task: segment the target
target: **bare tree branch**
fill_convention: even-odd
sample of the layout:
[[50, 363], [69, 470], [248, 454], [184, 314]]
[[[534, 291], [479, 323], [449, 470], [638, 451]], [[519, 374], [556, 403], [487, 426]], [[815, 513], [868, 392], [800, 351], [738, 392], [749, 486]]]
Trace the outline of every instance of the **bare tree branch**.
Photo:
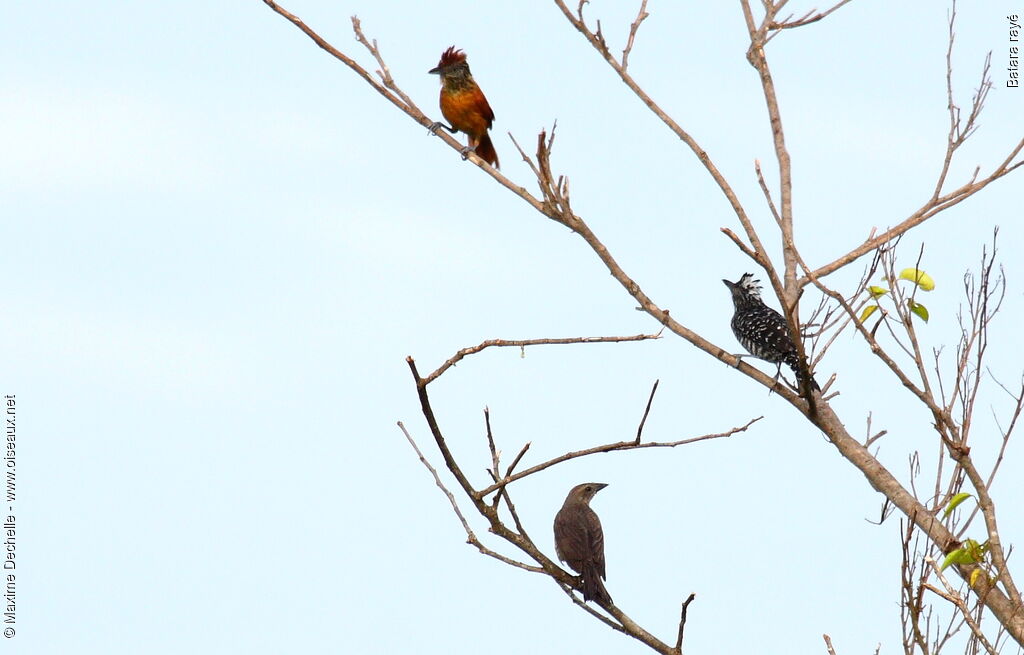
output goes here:
[[[770, 125], [779, 170], [780, 210], [777, 214], [783, 245], [784, 272], [783, 277], [784, 284], [780, 285], [773, 271], [767, 271], [777, 294], [787, 310], [795, 305], [797, 300], [795, 247], [793, 230], [791, 162], [785, 140], [783, 126], [774, 83], [764, 50], [768, 30], [775, 13], [783, 4], [777, 3], [768, 7], [761, 25], [756, 26], [748, 0], [740, 0], [750, 40], [747, 59], [759, 75]], [[792, 311], [787, 311], [786, 315], [790, 328], [790, 336], [800, 349], [799, 320], [794, 318]], [[805, 356], [801, 349], [800, 355]]]
[[933, 558], [927, 557], [926, 561], [942, 584], [945, 589], [945, 592], [927, 584], [923, 586], [955, 605], [970, 628], [973, 634], [984, 647], [989, 655], [997, 655], [997, 651], [992, 646], [983, 633], [963, 599], [950, 584], [944, 576]]
[[613, 442], [567, 453], [536, 465], [508, 477], [504, 481], [489, 486], [477, 492], [481, 499], [506, 485], [565, 461], [599, 453], [603, 453], [651, 448], [673, 448], [706, 440], [729, 437], [738, 433], [744, 432], [752, 425], [764, 417], [759, 416], [742, 425], [720, 433], [714, 433], [668, 442], [643, 442], [638, 444], [634, 440]]
[[830, 636], [827, 634], [823, 634], [823, 638], [825, 642], [828, 654], [829, 655], [836, 655], [836, 651], [834, 649]]
[[[1011, 164], [1024, 148], [1024, 137], [1012, 149], [1004, 161], [988, 176], [979, 181], [972, 181], [945, 195], [928, 200], [922, 207], [896, 226], [872, 238], [826, 265], [820, 267], [813, 271], [814, 277], [821, 278], [833, 273], [863, 256], [890, 242], [939, 213], [948, 209], [971, 197], [995, 181], [1009, 174], [1024, 164], [1024, 160]], [[810, 273], [805, 277], [801, 278], [799, 282], [801, 286], [810, 283]]]
[[400, 420], [397, 424], [416, 453], [417, 457], [433, 476], [435, 483], [447, 497], [455, 513], [467, 534], [467, 542], [475, 547], [482, 553], [510, 565], [530, 572], [545, 573], [544, 569], [511, 559], [484, 546], [478, 539], [459, 507], [453, 495], [442, 482], [436, 470], [423, 455], [418, 446]]
[[681, 653], [688, 608], [691, 602], [695, 599], [696, 595], [695, 593], [691, 593], [681, 605], [680, 619], [675, 646], [675, 651], [680, 652]]
[[649, 15], [646, 11], [647, 0], [641, 0], [641, 4], [638, 12], [637, 17], [631, 25], [627, 43], [623, 51], [621, 62], [621, 66], [623, 71], [627, 70], [628, 66], [628, 57], [633, 47], [635, 38], [640, 25]]
[[640, 423], [638, 427], [636, 438], [633, 444], [640, 444], [643, 429], [650, 411], [654, 396], [658, 388], [659, 380], [656, 380], [653, 386], [646, 406]]
[[523, 340], [513, 340], [493, 339], [485, 341], [476, 346], [460, 349], [457, 353], [447, 360], [436, 370], [424, 378], [424, 384], [429, 384], [450, 368], [469, 355], [477, 353], [489, 347], [515, 347], [524, 348], [528, 346], [543, 345], [610, 343], [638, 341], [661, 338], [661, 332], [653, 334], [641, 334], [630, 336], [587, 337], [555, 338], [543, 338]]
[[[497, 508], [486, 503], [483, 499], [486, 493], [474, 490], [458, 463], [452, 456], [435, 417], [427, 392], [427, 386], [419, 374], [414, 361], [409, 357], [407, 361], [414, 379], [424, 417], [449, 470], [460, 484], [477, 510], [489, 523], [491, 533], [521, 550], [537, 563], [541, 570], [572, 597], [574, 602], [592, 615], [596, 615], [595, 611], [577, 599], [567, 588], [577, 589], [580, 584], [579, 580], [559, 567], [538, 548], [521, 527], [518, 533], [507, 527], [501, 520]], [[679, 651], [658, 639], [634, 621], [610, 601], [598, 600], [598, 604], [619, 624], [617, 628], [614, 621], [601, 619], [608, 625], [640, 641], [659, 653], [666, 655], [681, 655]], [[517, 476], [511, 476], [491, 491], [501, 488], [501, 493], [507, 497], [507, 491], [505, 487]], [[518, 520], [511, 502], [507, 501], [514, 518]], [[425, 459], [416, 447], [417, 452], [426, 465]], [[435, 481], [440, 481], [435, 472]], [[509, 563], [516, 561], [509, 559]]]
[[811, 10], [801, 18], [794, 21], [788, 19], [782, 22], [772, 22], [768, 28], [772, 30], [779, 30], [790, 29], [800, 27], [820, 21], [832, 13], [852, 1], [850, 0], [841, 0], [840, 2], [824, 12], [815, 13], [815, 10]]
[[595, 32], [588, 28], [584, 19], [582, 9], [585, 2], [580, 2], [575, 15], [562, 0], [554, 0], [566, 19], [581, 33], [602, 56], [630, 89], [675, 135], [687, 145], [702, 164], [719, 187], [741, 222], [748, 221], [746, 213], [732, 188], [704, 150], [691, 135], [674, 121], [639, 85], [626, 70], [611, 54], [599, 30]]

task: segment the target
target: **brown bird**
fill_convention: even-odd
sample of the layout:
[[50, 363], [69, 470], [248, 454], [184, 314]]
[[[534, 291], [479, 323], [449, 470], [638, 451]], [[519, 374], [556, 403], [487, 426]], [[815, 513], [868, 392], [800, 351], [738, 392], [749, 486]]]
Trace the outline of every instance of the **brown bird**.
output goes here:
[[438, 127], [444, 127], [454, 134], [460, 130], [468, 135], [468, 145], [462, 152], [464, 160], [471, 149], [485, 161], [496, 168], [500, 168], [498, 157], [487, 131], [491, 128], [494, 118], [494, 113], [483, 93], [471, 74], [464, 51], [456, 50], [453, 46], [444, 51], [437, 66], [428, 72], [440, 75], [441, 84], [440, 99], [440, 106], [443, 116], [451, 123], [450, 127], [439, 122], [431, 125], [431, 131], [435, 133]]
[[603, 532], [599, 518], [589, 505], [590, 501], [596, 493], [609, 485], [602, 483], [584, 483], [576, 486], [570, 491], [562, 507], [557, 514], [554, 521], [554, 532], [556, 551], [559, 558], [580, 575], [581, 586], [585, 601], [595, 600], [599, 602], [612, 603], [611, 597], [605, 588], [602, 579], [606, 578], [605, 565]]

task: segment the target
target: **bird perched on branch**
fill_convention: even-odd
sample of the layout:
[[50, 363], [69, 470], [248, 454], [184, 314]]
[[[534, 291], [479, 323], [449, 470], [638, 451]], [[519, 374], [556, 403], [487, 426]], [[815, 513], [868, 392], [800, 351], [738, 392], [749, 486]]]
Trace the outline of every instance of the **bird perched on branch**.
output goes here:
[[[780, 371], [782, 362], [787, 364], [797, 376], [797, 384], [802, 388], [803, 374], [797, 350], [790, 336], [785, 318], [778, 312], [765, 304], [761, 298], [760, 281], [753, 278], [753, 274], [745, 273], [736, 283], [722, 279], [731, 292], [734, 305], [734, 313], [731, 324], [735, 337], [752, 356], [777, 364]], [[819, 386], [811, 375], [809, 381], [811, 389], [820, 390]]]
[[464, 160], [472, 149], [482, 159], [496, 168], [500, 168], [497, 154], [487, 132], [493, 124], [494, 113], [482, 91], [473, 78], [466, 60], [466, 54], [453, 46], [444, 51], [437, 66], [428, 72], [440, 75], [441, 84], [440, 99], [440, 106], [443, 116], [451, 123], [450, 127], [439, 122], [431, 125], [431, 132], [436, 133], [437, 128], [443, 126], [452, 133], [461, 131], [468, 135], [468, 145], [462, 152]]
[[603, 533], [600, 521], [596, 513], [590, 508], [589, 503], [596, 493], [608, 485], [603, 483], [584, 483], [576, 486], [570, 491], [562, 507], [556, 515], [553, 526], [556, 550], [558, 558], [579, 574], [584, 600], [611, 603], [612, 599], [605, 588], [602, 579], [606, 578]]

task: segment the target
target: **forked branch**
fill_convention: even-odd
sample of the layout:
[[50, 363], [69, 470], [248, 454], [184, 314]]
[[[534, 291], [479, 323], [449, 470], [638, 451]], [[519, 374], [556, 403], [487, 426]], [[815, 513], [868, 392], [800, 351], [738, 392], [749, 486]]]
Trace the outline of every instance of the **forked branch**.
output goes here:
[[[588, 454], [657, 446], [675, 446], [746, 430], [756, 419], [744, 426], [719, 435], [706, 435], [671, 443], [639, 442], [643, 425], [649, 413], [657, 383], [652, 390], [636, 440], [620, 442], [561, 456], [514, 474], [513, 469], [526, 452], [528, 445], [521, 450], [503, 476], [500, 472], [500, 452], [492, 430], [489, 411], [485, 411], [486, 437], [492, 464], [488, 470], [494, 484], [481, 490], [475, 489], [450, 451], [434, 415], [427, 390], [429, 381], [419, 375], [411, 356], [407, 361], [414, 378], [424, 417], [449, 470], [456, 479], [477, 511], [488, 523], [490, 532], [518, 549], [537, 564], [532, 565], [509, 557], [483, 545], [470, 526], [453, 495], [442, 482], [437, 472], [422, 453], [402, 423], [398, 424], [419, 458], [449, 501], [467, 535], [467, 541], [482, 553], [510, 565], [527, 571], [546, 574], [581, 608], [610, 627], [640, 641], [658, 652], [668, 655], [680, 655], [687, 608], [694, 598], [692, 593], [683, 604], [675, 645], [671, 646], [655, 637], [640, 626], [609, 600], [595, 601], [605, 613], [600, 613], [572, 591], [581, 589], [579, 579], [560, 568], [541, 551], [531, 538], [512, 500], [508, 487], [513, 482], [567, 460]], [[502, 499], [515, 527], [506, 526], [499, 509]], [[488, 503], [485, 497], [496, 492], [493, 502]]]

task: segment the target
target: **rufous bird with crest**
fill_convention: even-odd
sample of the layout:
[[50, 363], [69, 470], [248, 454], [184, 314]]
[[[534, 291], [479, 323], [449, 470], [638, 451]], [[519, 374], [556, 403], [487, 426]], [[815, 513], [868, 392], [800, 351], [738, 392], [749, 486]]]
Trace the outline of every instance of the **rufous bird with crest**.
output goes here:
[[468, 145], [462, 152], [464, 159], [468, 156], [468, 152], [473, 151], [482, 159], [496, 168], [500, 168], [497, 154], [488, 133], [494, 119], [494, 113], [483, 93], [471, 74], [464, 51], [456, 50], [453, 46], [444, 51], [437, 66], [428, 72], [432, 74], [438, 74], [441, 80], [440, 107], [444, 118], [451, 123], [450, 127], [439, 122], [431, 126], [431, 131], [436, 133], [436, 129], [443, 126], [453, 134], [460, 131], [468, 136]]

